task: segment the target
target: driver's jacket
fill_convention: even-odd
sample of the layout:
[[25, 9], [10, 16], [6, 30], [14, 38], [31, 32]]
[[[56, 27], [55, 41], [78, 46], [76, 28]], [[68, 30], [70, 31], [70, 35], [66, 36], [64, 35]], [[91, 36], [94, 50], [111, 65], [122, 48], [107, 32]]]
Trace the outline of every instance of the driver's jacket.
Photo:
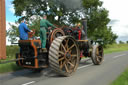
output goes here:
[[28, 40], [28, 32], [30, 32], [30, 30], [25, 23], [22, 22], [19, 26], [20, 39], [21, 40]]

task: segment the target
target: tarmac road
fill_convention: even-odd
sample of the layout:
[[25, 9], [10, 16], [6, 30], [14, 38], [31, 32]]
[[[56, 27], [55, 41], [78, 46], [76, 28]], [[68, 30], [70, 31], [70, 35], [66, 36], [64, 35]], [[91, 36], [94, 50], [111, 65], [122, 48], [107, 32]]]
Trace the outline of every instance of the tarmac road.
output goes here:
[[24, 70], [11, 73], [5, 74], [0, 75], [0, 85], [108, 85], [120, 75], [128, 66], [128, 51], [124, 51], [126, 52], [121, 52], [109, 54], [105, 55], [104, 61], [101, 65], [97, 66], [93, 65], [90, 59], [87, 61], [83, 59], [80, 63], [80, 64], [77, 71], [76, 70], [75, 74], [70, 77], [64, 77], [60, 76], [52, 71], [50, 68], [45, 69], [40, 73], [33, 73], [32, 71], [28, 70]]

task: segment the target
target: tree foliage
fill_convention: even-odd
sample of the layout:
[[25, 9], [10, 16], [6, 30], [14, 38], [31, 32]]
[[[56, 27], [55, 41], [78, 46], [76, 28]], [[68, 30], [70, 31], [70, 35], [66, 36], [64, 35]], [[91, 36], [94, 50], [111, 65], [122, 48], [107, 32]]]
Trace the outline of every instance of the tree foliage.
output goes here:
[[[72, 26], [76, 24], [74, 23], [80, 22], [80, 21], [83, 17], [87, 19], [88, 23], [88, 37], [94, 40], [101, 39], [103, 40], [104, 44], [111, 44], [116, 41], [117, 36], [112, 32], [111, 27], [108, 27], [107, 25], [110, 21], [110, 19], [108, 17], [108, 12], [104, 7], [103, 9], [102, 4], [104, 3], [99, 0], [80, 0], [82, 7], [81, 5], [81, 9], [70, 9], [70, 11], [64, 3], [60, 3], [58, 2], [61, 1], [62, 0], [14, 0], [13, 2], [15, 11], [15, 15], [17, 16], [21, 16], [25, 18], [26, 20], [31, 21], [31, 25], [29, 25], [29, 28], [33, 28], [36, 29], [36, 34], [38, 37], [39, 33], [39, 24], [40, 18], [34, 19], [33, 19], [30, 17], [37, 16], [42, 17], [44, 13], [45, 14], [48, 16], [48, 20], [54, 24], [61, 26], [65, 25]], [[12, 31], [8, 31], [8, 35], [10, 36], [10, 39], [14, 37], [16, 37], [15, 34], [17, 35], [17, 33], [12, 33]], [[76, 4], [72, 4], [72, 3], [69, 5], [73, 5], [77, 6], [77, 2]], [[16, 28], [12, 26], [13, 30], [16, 30]], [[11, 36], [11, 33], [14, 34], [14, 36]], [[58, 17], [58, 19], [55, 19], [55, 17]], [[55, 3], [57, 2], [59, 3], [60, 4]], [[71, 0], [73, 1], [75, 0]], [[19, 20], [20, 22], [20, 19]]]
[[125, 42], [121, 41], [119, 41], [119, 44], [125, 44]]
[[13, 42], [17, 40], [17, 37], [19, 37], [19, 33], [18, 28], [16, 25], [13, 25], [9, 23], [9, 25], [12, 27], [10, 28], [6, 31], [6, 35], [8, 36], [8, 41]]
[[125, 42], [128, 44], [128, 41]]

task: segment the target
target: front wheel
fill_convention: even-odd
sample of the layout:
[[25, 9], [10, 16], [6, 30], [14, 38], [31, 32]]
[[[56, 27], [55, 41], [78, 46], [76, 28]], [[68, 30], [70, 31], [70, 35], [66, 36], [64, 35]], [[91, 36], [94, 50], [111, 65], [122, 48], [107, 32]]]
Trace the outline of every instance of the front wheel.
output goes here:
[[92, 48], [92, 51], [91, 58], [95, 66], [96, 65], [100, 65], [102, 63], [104, 55], [103, 51], [103, 47], [98, 45], [94, 45]]

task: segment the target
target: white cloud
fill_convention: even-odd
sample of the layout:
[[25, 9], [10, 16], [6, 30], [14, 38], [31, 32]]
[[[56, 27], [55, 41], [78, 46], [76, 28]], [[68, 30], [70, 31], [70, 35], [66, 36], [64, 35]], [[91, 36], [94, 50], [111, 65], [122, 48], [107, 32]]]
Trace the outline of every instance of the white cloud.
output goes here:
[[119, 19], [124, 20], [125, 19], [126, 20], [126, 17], [128, 19], [128, 17], [125, 16], [127, 16], [128, 15], [128, 11], [126, 11], [128, 6], [128, 4], [127, 6], [128, 0], [101, 0], [104, 2], [103, 6], [107, 8], [109, 11], [109, 17], [112, 19]]
[[[121, 38], [121, 37], [126, 36], [128, 36], [128, 11], [127, 10], [128, 6], [127, 3], [128, 5], [128, 0], [100, 0], [104, 2], [103, 7], [105, 7], [109, 12], [109, 18], [112, 20], [117, 20], [117, 22], [109, 25], [113, 26], [112, 27], [112, 31], [118, 35], [120, 40], [121, 40]], [[123, 41], [124, 39], [125, 38], [122, 39]]]

